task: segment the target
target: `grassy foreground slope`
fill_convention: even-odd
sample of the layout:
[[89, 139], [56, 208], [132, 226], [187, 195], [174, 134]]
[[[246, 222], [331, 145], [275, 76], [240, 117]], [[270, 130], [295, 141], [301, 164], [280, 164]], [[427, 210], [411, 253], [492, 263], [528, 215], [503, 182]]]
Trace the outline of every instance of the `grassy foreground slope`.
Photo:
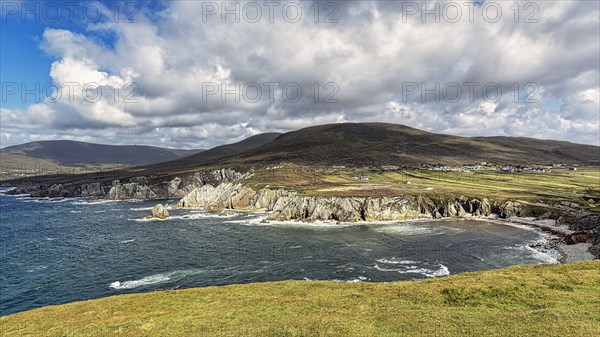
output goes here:
[[600, 260], [560, 265], [518, 266], [496, 270], [461, 274], [448, 277], [412, 282], [368, 283], [344, 283], [321, 281], [291, 281], [224, 286], [117, 296], [37, 309], [0, 318], [0, 330], [3, 336], [286, 336], [564, 336], [592, 336], [600, 333]]

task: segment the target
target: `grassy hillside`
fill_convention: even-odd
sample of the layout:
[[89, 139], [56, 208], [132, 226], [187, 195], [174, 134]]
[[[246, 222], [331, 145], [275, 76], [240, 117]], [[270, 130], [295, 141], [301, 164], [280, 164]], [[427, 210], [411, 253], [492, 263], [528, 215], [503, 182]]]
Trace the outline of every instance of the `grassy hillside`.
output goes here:
[[596, 146], [576, 144], [563, 141], [543, 140], [518, 137], [463, 137], [431, 133], [402, 125], [382, 123], [344, 123], [310, 127], [283, 134], [271, 142], [262, 146], [234, 157], [219, 160], [218, 162], [234, 164], [247, 163], [271, 163], [290, 162], [300, 164], [335, 165], [412, 165], [444, 163], [474, 163], [483, 161], [506, 164], [518, 164], [576, 163], [595, 164], [600, 163], [600, 147]]
[[[150, 176], [154, 177], [158, 180], [183, 174], [192, 173], [208, 162], [235, 155], [252, 149], [270, 142], [278, 136], [278, 133], [266, 133], [250, 137], [237, 143], [219, 146], [214, 148], [177, 159], [162, 162], [145, 166], [139, 166], [132, 168], [125, 167], [111, 168], [104, 170], [85, 170], [92, 173], [87, 173], [81, 170], [74, 170], [68, 167], [59, 166], [51, 171], [47, 171], [50, 175], [21, 178], [13, 175], [7, 177], [5, 184], [9, 186], [19, 185], [23, 183], [86, 183], [107, 181], [111, 181], [115, 179], [125, 179], [138, 176]], [[0, 174], [0, 181], [2, 177]]]
[[[244, 181], [247, 185], [258, 188], [267, 186], [294, 190], [305, 195], [338, 196], [386, 196], [409, 195], [466, 195], [476, 197], [503, 198], [516, 200], [552, 202], [559, 200], [569, 200], [577, 203], [584, 208], [600, 212], [600, 170], [597, 166], [581, 167], [576, 171], [571, 171], [565, 168], [554, 168], [551, 173], [506, 173], [482, 170], [469, 172], [448, 172], [413, 169], [386, 171], [375, 168], [366, 169], [360, 168], [322, 168], [297, 165], [280, 165], [259, 171]], [[356, 180], [358, 176], [368, 177], [366, 181]]]
[[84, 164], [123, 164], [140, 165], [149, 164], [172, 160], [194, 154], [203, 150], [185, 150], [165, 148], [150, 146], [128, 145], [109, 145], [63, 140], [56, 140], [52, 141], [42, 141], [34, 142], [2, 148], [0, 151], [3, 161], [10, 161], [14, 155], [20, 159], [27, 158], [52, 161], [54, 164], [61, 165]]
[[143, 169], [152, 173], [157, 172], [163, 172], [166, 170], [178, 170], [193, 169], [205, 164], [238, 155], [269, 143], [281, 135], [278, 133], [265, 133], [249, 137], [239, 142], [220, 146], [183, 158], [171, 161], [148, 166]]
[[595, 336], [600, 329], [600, 260], [560, 265], [518, 266], [497, 270], [461, 274], [448, 277], [412, 282], [368, 283], [343, 283], [323, 281], [291, 281], [224, 286], [117, 296], [37, 309], [0, 318], [0, 331], [6, 336], [341, 336], [553, 336]]
[[448, 163], [453, 164], [485, 162], [499, 164], [563, 163], [600, 164], [600, 147], [559, 141], [504, 137], [463, 137], [435, 134], [401, 125], [380, 123], [346, 123], [311, 127], [283, 134], [273, 133], [260, 134], [236, 143], [221, 146], [182, 158], [150, 165], [102, 173], [98, 172], [86, 175], [53, 176], [10, 181], [4, 185], [19, 185], [25, 182], [40, 183], [96, 182], [144, 176], [160, 181], [204, 170], [231, 168], [245, 172], [253, 168], [259, 170], [265, 166], [279, 165], [283, 163], [304, 166], [313, 171], [312, 167], [346, 165], [355, 169], [367, 165], [379, 167], [387, 164], [417, 168], [424, 164]]

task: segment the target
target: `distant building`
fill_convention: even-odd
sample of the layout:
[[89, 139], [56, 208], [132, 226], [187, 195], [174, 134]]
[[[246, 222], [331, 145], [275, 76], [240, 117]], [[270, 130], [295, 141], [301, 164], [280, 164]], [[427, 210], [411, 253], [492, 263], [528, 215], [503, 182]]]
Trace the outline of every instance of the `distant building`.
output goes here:
[[384, 165], [380, 167], [384, 170], [398, 170], [399, 168], [399, 166], [391, 165]]
[[576, 167], [572, 167], [568, 169], [572, 171], [577, 171], [577, 168]]
[[358, 180], [363, 181], [368, 181], [369, 179], [370, 178], [366, 175], [361, 175], [357, 177]]
[[335, 165], [337, 166], [333, 166], [333, 168], [338, 169], [342, 169], [347, 167], [343, 165]]

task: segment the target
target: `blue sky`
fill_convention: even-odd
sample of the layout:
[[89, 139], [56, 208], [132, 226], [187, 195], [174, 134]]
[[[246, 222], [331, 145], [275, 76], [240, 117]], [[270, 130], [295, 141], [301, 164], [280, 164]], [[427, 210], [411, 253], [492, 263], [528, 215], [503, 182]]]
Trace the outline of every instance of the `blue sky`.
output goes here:
[[[2, 47], [0, 51], [0, 60], [1, 66], [0, 79], [2, 83], [11, 82], [23, 85], [28, 89], [33, 89], [37, 83], [42, 87], [53, 81], [49, 74], [51, 65], [57, 58], [45, 53], [41, 47], [44, 32], [47, 28], [62, 29], [80, 33], [86, 33], [110, 47], [114, 40], [113, 36], [91, 32], [88, 28], [90, 21], [97, 22], [105, 21], [107, 19], [100, 19], [96, 21], [96, 3], [111, 8], [115, 8], [115, 1], [104, 1], [88, 2], [89, 7], [73, 7], [73, 1], [2, 1], [0, 35], [2, 42]], [[21, 95], [7, 95], [0, 103], [3, 108], [23, 108], [35, 102], [36, 98], [32, 95], [26, 95], [24, 100]], [[90, 17], [94, 20], [85, 20]], [[25, 9], [26, 15], [21, 11]]]
[[[28, 88], [33, 88], [36, 83], [46, 83], [50, 81], [49, 71], [53, 58], [45, 54], [40, 48], [41, 37], [46, 26], [45, 24], [25, 23], [22, 20], [9, 16], [2, 19], [6, 19], [0, 26], [0, 38], [2, 41], [2, 47], [0, 50], [1, 83], [10, 82], [20, 83], [24, 82]], [[22, 108], [30, 104], [32, 99], [28, 102], [22, 102], [19, 95], [10, 95], [7, 102], [2, 101], [2, 106], [6, 108]]]
[[[119, 144], [142, 144], [189, 148], [204, 148], [236, 141], [260, 132], [283, 132], [324, 123], [375, 121], [403, 124], [430, 131], [467, 136], [524, 136], [596, 144], [600, 143], [600, 21], [600, 2], [560, 1], [537, 2], [536, 23], [525, 22], [527, 1], [520, 1], [522, 15], [516, 21], [508, 1], [495, 2], [505, 14], [496, 22], [481, 16], [482, 5], [476, 8], [474, 21], [463, 16], [459, 21], [423, 19], [419, 12], [408, 15], [405, 1], [360, 1], [336, 2], [335, 23], [325, 21], [327, 1], [318, 2], [320, 19], [315, 21], [310, 2], [278, 1], [273, 22], [264, 15], [256, 22], [250, 22], [243, 11], [238, 22], [222, 14], [221, 2], [181, 1], [111, 1], [81, 2], [73, 9], [71, 1], [6, 1], [2, 1], [0, 80], [3, 85], [24, 83], [27, 89], [54, 83], [99, 84], [103, 96], [93, 103], [78, 97], [73, 101], [37, 102], [34, 96], [6, 95], [6, 102], [0, 102], [0, 137], [1, 147], [40, 139], [70, 139]], [[406, 83], [433, 87], [474, 81], [480, 84], [475, 99], [440, 100], [424, 97], [422, 90], [405, 101]], [[239, 101], [217, 94], [207, 97], [204, 85], [217, 83], [219, 89], [257, 83], [262, 84], [279, 82], [274, 99], [265, 94], [256, 101]], [[305, 90], [297, 103], [285, 99], [281, 88], [291, 83]], [[480, 89], [490, 83], [505, 90], [498, 100], [489, 100]], [[286, 20], [281, 10], [293, 5], [304, 12], [299, 21]], [[524, 85], [535, 83], [537, 104], [525, 102]], [[227, 9], [242, 8], [249, 2], [226, 1]], [[118, 99], [107, 94], [111, 84], [120, 86]], [[518, 102], [511, 91], [515, 82], [521, 88]], [[11, 12], [15, 7], [36, 12], [25, 15]], [[135, 102], [122, 102], [127, 94], [135, 94]], [[321, 100], [312, 99], [316, 82]], [[419, 5], [434, 6], [436, 1], [417, 1]], [[93, 17], [96, 9], [104, 15], [99, 21]], [[61, 20], [55, 21], [57, 7], [61, 12]], [[334, 101], [322, 101], [332, 93]], [[210, 14], [207, 5], [217, 5]]]

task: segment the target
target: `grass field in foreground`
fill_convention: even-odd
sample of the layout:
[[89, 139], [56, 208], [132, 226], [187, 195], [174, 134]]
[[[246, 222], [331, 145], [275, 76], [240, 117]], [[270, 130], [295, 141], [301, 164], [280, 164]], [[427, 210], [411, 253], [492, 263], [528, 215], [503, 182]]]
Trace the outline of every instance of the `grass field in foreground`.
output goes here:
[[371, 283], [347, 283], [324, 281], [288, 281], [225, 286], [118, 296], [37, 309], [0, 318], [1, 336], [281, 336], [547, 336], [592, 336], [600, 334], [600, 260], [560, 265], [524, 265], [495, 270], [460, 274], [448, 277], [409, 282]]

